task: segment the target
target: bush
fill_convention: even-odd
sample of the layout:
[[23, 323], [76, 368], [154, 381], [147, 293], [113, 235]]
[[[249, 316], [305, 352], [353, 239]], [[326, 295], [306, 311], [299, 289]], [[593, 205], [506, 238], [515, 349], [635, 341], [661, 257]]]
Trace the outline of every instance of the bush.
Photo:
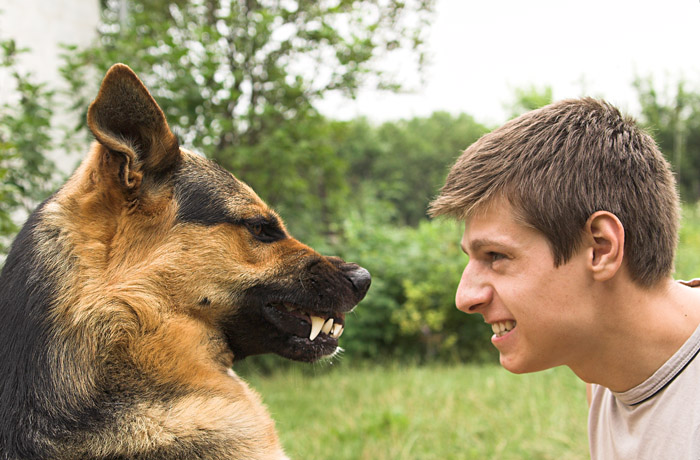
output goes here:
[[364, 301], [346, 319], [346, 331], [341, 340], [347, 355], [375, 359], [393, 359], [465, 361], [483, 360], [495, 354], [489, 340], [491, 332], [479, 315], [466, 315], [455, 308], [455, 292], [467, 259], [459, 247], [462, 229], [460, 225], [452, 221], [443, 220], [423, 221], [416, 227], [398, 227], [382, 221], [381, 213], [370, 205], [361, 215], [351, 215], [343, 224], [342, 239], [335, 247], [337, 254], [347, 260], [358, 262], [372, 273], [372, 285]]
[[16, 101], [12, 103], [3, 101], [0, 106], [0, 259], [4, 260], [7, 242], [17, 229], [16, 220], [22, 220], [41, 201], [47, 197], [54, 186], [54, 164], [48, 158], [48, 153], [54, 148], [50, 133], [54, 93], [43, 84], [35, 83], [31, 73], [18, 71], [16, 60], [19, 55], [27, 50], [18, 48], [13, 40], [0, 40], [0, 70], [7, 73], [15, 90]]

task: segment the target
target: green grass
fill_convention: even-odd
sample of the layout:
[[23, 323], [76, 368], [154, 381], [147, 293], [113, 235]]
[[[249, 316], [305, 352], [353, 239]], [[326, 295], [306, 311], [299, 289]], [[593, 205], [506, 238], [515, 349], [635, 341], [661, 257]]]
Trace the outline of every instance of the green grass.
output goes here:
[[276, 421], [283, 445], [291, 459], [378, 460], [418, 459], [422, 460], [477, 459], [546, 459], [569, 460], [588, 458], [586, 427], [587, 408], [584, 384], [566, 367], [528, 375], [513, 375], [496, 365], [377, 367], [356, 368], [342, 363], [334, 366], [316, 366], [313, 372], [304, 372], [294, 367], [266, 376], [253, 373], [245, 377], [262, 395]]

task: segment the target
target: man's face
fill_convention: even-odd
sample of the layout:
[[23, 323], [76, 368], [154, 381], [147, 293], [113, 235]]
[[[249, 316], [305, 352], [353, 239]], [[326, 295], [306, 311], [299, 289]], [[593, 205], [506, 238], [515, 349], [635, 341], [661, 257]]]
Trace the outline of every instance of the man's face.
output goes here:
[[586, 356], [586, 331], [593, 322], [592, 309], [586, 307], [590, 299], [591, 278], [586, 268], [587, 250], [578, 251], [569, 262], [556, 268], [548, 241], [541, 233], [517, 221], [510, 205], [504, 200], [498, 200], [485, 210], [467, 220], [461, 248], [469, 255], [469, 261], [463, 273], [456, 295], [456, 307], [467, 313], [480, 313], [493, 329], [492, 343], [500, 351], [500, 362], [508, 370], [515, 373], [533, 372], [561, 365], [570, 365]]

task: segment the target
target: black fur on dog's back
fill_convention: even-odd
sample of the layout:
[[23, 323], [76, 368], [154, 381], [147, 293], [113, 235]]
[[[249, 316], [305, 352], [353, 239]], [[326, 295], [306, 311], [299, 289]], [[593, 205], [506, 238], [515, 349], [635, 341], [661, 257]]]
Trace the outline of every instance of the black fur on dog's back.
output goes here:
[[[70, 431], [75, 421], [58, 419], [52, 415], [47, 417], [54, 409], [51, 401], [47, 400], [42, 396], [54, 393], [57, 385], [56, 376], [52, 375], [57, 367], [48, 351], [51, 347], [51, 323], [47, 315], [54, 297], [56, 278], [44, 264], [42, 257], [38, 252], [35, 233], [40, 222], [36, 211], [29, 219], [14, 240], [12, 250], [7, 258], [0, 277], [4, 285], [0, 292], [0, 323], [5, 331], [0, 337], [0, 373], [3, 377], [0, 392], [0, 449], [3, 458], [49, 458], [53, 453], [50, 446], [38, 439], [26, 439], [22, 433], [36, 431], [47, 432], [54, 431]], [[14, 446], [14, 452], [9, 450], [9, 446]]]

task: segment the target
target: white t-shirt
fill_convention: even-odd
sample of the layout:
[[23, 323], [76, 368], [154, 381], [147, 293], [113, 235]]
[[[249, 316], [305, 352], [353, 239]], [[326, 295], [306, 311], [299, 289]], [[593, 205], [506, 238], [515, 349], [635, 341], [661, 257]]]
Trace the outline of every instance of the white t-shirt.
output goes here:
[[697, 355], [700, 350], [700, 325], [681, 348], [645, 382], [625, 392], [617, 393], [599, 385], [592, 385], [592, 395], [588, 423], [591, 460], [700, 460], [700, 359]]

